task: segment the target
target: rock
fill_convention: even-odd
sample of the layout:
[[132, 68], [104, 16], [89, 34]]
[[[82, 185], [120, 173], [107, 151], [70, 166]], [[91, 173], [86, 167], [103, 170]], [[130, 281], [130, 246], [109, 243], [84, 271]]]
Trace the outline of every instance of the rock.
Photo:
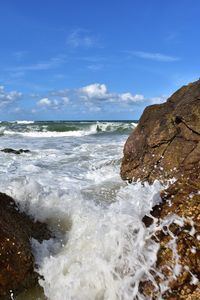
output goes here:
[[127, 141], [124, 148], [124, 156], [121, 168], [121, 175], [123, 179], [134, 180], [140, 179], [152, 182], [156, 179], [167, 179], [175, 177], [178, 178], [186, 169], [192, 169], [194, 164], [200, 160], [200, 80], [183, 87], [170, 97], [167, 102], [159, 105], [153, 105], [146, 108], [140, 120], [138, 125]]
[[18, 154], [16, 155], [20, 154], [25, 153], [30, 153], [30, 150], [18, 149], [20, 150], [15, 150], [11, 148], [7, 148], [0, 150], [1, 151], [7, 153]]
[[30, 238], [34, 238], [41, 242], [42, 240], [51, 238], [51, 234], [46, 225], [39, 222], [34, 222], [27, 216], [19, 211], [19, 209], [12, 198], [0, 192], [0, 299], [10, 299], [10, 291], [16, 294], [35, 284], [38, 276], [34, 271], [34, 259], [31, 250]]
[[168, 291], [163, 295], [164, 299], [200, 299], [200, 216], [200, 163], [195, 166], [192, 172], [187, 172], [174, 183], [161, 193], [161, 196], [163, 200], [162, 204], [155, 207], [152, 212], [152, 215], [157, 218], [160, 226], [164, 222], [169, 225], [163, 227], [163, 231], [158, 231], [157, 238], [160, 243], [160, 248], [158, 252], [158, 258], [156, 268], [163, 276], [163, 278], [156, 277], [156, 281], [160, 286], [165, 281], [167, 281], [171, 291]]
[[[130, 181], [142, 180], [151, 183], [156, 179], [158, 179], [165, 183], [170, 179], [174, 178], [174, 183], [168, 183], [169, 187], [161, 192], [161, 196], [163, 200], [161, 204], [154, 207], [152, 212], [152, 216], [157, 218], [158, 224], [162, 230], [159, 230], [156, 236], [156, 240], [160, 243], [160, 247], [157, 257], [156, 271], [153, 275], [158, 286], [157, 292], [153, 283], [148, 281], [142, 282], [140, 287], [143, 294], [151, 299], [180, 299], [200, 299], [200, 80], [183, 87], [171, 96], [164, 104], [151, 106], [146, 108], [139, 122], [138, 126], [127, 140], [124, 149], [124, 156], [121, 168], [121, 177]], [[152, 220], [148, 217], [144, 217], [145, 226], [151, 226]], [[167, 285], [168, 289], [164, 292], [161, 291], [163, 285]]]

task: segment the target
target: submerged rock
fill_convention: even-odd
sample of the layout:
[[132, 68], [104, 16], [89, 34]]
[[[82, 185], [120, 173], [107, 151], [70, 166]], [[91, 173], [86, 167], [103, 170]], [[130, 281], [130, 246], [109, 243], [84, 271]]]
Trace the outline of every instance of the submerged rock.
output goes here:
[[41, 242], [42, 240], [51, 238], [51, 234], [46, 225], [39, 222], [35, 222], [19, 210], [13, 199], [5, 194], [0, 193], [0, 299], [10, 299], [10, 294], [12, 293], [16, 294], [35, 284], [37, 280], [37, 275], [34, 271], [34, 260], [31, 250], [30, 238], [34, 238]]
[[22, 149], [17, 150], [10, 148], [6, 148], [1, 150], [0, 151], [7, 153], [18, 154], [16, 155], [20, 154], [25, 153], [30, 153], [30, 150], [24, 149], [26, 150]]
[[[157, 232], [157, 239], [160, 244], [160, 248], [158, 252], [156, 268], [157, 272], [153, 274], [159, 287], [157, 291], [155, 285], [150, 282], [145, 282], [141, 284], [141, 289], [144, 294], [152, 299], [158, 299], [161, 293], [164, 299], [200, 299], [200, 80], [183, 87], [171, 96], [165, 104], [155, 105], [146, 108], [139, 122], [138, 126], [130, 136], [127, 141], [124, 148], [124, 156], [121, 168], [121, 177], [130, 181], [145, 180], [151, 183], [156, 179], [160, 179], [163, 183], [172, 178], [174, 183], [169, 184], [168, 188], [161, 192], [161, 196], [164, 201], [153, 209], [152, 214], [158, 221], [158, 225], [163, 229]], [[144, 218], [146, 225], [150, 225], [152, 221], [148, 218]], [[168, 287], [165, 291], [163, 287]]]

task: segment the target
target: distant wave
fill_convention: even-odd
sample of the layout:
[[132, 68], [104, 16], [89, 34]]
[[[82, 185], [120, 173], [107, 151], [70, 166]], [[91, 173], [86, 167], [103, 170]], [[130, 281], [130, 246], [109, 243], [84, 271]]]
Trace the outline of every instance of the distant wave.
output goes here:
[[87, 134], [83, 131], [72, 131], [64, 132], [42, 131], [37, 131], [23, 132], [11, 131], [5, 130], [4, 133], [4, 135], [20, 135], [25, 137], [40, 138], [60, 137], [75, 136], [79, 137]]
[[130, 132], [135, 126], [135, 124], [133, 123], [124, 123], [106, 122], [97, 122], [97, 124], [93, 125], [96, 129], [96, 132], [113, 132], [111, 133], [117, 132], [121, 133], [126, 132]]
[[87, 135], [98, 134], [128, 134], [138, 125], [135, 123], [127, 122], [65, 122], [45, 122], [23, 121], [17, 121], [14, 123], [9, 123], [5, 124], [5, 123], [0, 126], [0, 135], [18, 135], [26, 137], [40, 138], [57, 137], [79, 137]]
[[30, 124], [34, 124], [34, 121], [31, 121], [23, 120], [21, 121], [16, 121], [17, 124], [25, 124], [23, 125]]

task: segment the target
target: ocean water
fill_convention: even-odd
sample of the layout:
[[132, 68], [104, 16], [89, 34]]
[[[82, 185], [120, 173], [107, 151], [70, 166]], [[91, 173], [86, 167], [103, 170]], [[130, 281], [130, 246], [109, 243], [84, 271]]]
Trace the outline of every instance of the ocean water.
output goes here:
[[36, 268], [41, 277], [39, 281], [40, 288], [36, 287], [17, 297], [18, 300], [37, 300], [41, 299], [60, 300], [121, 300], [146, 299], [140, 292], [139, 286], [140, 282], [147, 279], [154, 281], [151, 272], [154, 268], [159, 245], [151, 239], [155, 229], [151, 227], [146, 229], [142, 221], [143, 216], [149, 213], [153, 205], [160, 201], [159, 192], [162, 187], [158, 181], [151, 185], [138, 183], [130, 184], [121, 180], [119, 173], [124, 144], [128, 136], [136, 126], [136, 122], [39, 122], [18, 121], [0, 123], [0, 148], [29, 149], [31, 153], [23, 153], [19, 155], [0, 152], [0, 191], [9, 194], [18, 202], [21, 209], [37, 220], [46, 222], [56, 237], [41, 244], [34, 240], [31, 241], [36, 261]]

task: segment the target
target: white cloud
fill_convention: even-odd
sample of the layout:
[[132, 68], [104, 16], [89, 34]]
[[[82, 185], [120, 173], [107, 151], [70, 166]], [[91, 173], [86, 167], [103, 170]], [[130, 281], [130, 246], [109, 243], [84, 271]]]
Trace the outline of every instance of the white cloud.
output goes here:
[[136, 104], [145, 103], [147, 100], [143, 95], [139, 94], [133, 94], [130, 92], [118, 93], [114, 92], [110, 92], [106, 84], [104, 83], [93, 83], [80, 88], [72, 89], [66, 89], [51, 91], [48, 93], [43, 95], [36, 103], [36, 107], [32, 107], [32, 113], [46, 110], [51, 111], [55, 110], [58, 114], [64, 111], [70, 111], [70, 113], [75, 115], [84, 113], [83, 112], [91, 114], [94, 113], [100, 113], [112, 111], [112, 112], [116, 111], [116, 113], [121, 111], [125, 112], [125, 111], [129, 112], [133, 109]]
[[109, 92], [107, 87], [105, 84], [95, 83], [94, 84], [88, 85], [79, 89], [79, 93], [81, 98], [86, 101], [91, 100], [103, 100], [109, 102], [124, 103], [128, 104], [133, 103], [140, 102], [144, 100], [144, 96], [138, 94], [134, 95], [129, 92], [123, 93], [111, 93]]
[[132, 93], [126, 92], [128, 93], [124, 93], [120, 95], [119, 94], [119, 98], [123, 101], [128, 102], [135, 102], [142, 101], [144, 100], [144, 96], [142, 95], [137, 94], [135, 95], [130, 94]]
[[128, 54], [144, 59], [152, 60], [156, 61], [165, 62], [172, 62], [179, 61], [180, 59], [180, 58], [173, 56], [171, 56], [159, 53], [155, 53], [140, 51], [127, 51]]
[[15, 102], [20, 99], [21, 99], [22, 95], [22, 93], [15, 91], [7, 92], [4, 87], [5, 86], [0, 86], [0, 107], [1, 107], [13, 104]]
[[148, 98], [141, 94], [134, 93], [128, 92], [120, 93], [114, 92], [110, 92], [106, 84], [104, 83], [93, 83], [80, 88], [72, 89], [66, 89], [51, 91], [42, 97], [38, 99], [36, 107], [32, 107], [33, 112], [37, 111], [38, 112], [42, 110], [54, 110], [58, 112], [69, 111], [74, 115], [85, 113], [97, 113], [110, 112], [115, 113], [125, 112], [129, 113], [136, 110], [136, 106], [141, 108], [141, 107], [152, 104], [162, 103], [166, 100], [167, 96], [163, 95], [163, 96]]
[[[34, 94], [24, 95], [16, 91], [6, 91], [4, 86], [0, 86], [0, 110], [3, 112], [6, 107], [6, 112], [23, 115], [28, 114], [28, 112], [24, 100], [29, 101], [30, 99], [29, 112], [32, 116], [35, 115], [36, 117], [41, 116], [41, 118], [47, 114], [58, 117], [63, 115], [67, 117], [71, 116], [83, 118], [87, 115], [88, 118], [97, 118], [105, 115], [114, 114], [118, 115], [122, 113], [125, 116], [141, 110], [145, 106], [151, 104], [157, 104], [162, 103], [166, 100], [167, 96], [163, 95], [156, 97], [145, 97], [144, 95], [137, 93], [132, 93], [131, 90], [118, 92], [109, 90], [108, 86], [104, 83], [98, 82], [86, 85], [79, 88], [71, 89], [64, 89], [51, 91], [42, 94], [38, 93]], [[17, 101], [21, 99], [24, 101]], [[34, 105], [30, 104], [34, 102]]]
[[38, 106], [46, 107], [51, 106], [52, 102], [49, 98], [43, 98], [39, 100], [37, 104], [38, 104]]
[[165, 102], [166, 101], [168, 97], [164, 95], [162, 96], [157, 97], [153, 97], [150, 99], [150, 103], [153, 104], [160, 104]]
[[66, 105], [70, 103], [70, 101], [68, 97], [66, 96], [62, 97], [57, 98], [59, 99], [52, 99], [48, 97], [45, 97], [41, 99], [37, 102], [37, 107], [43, 108], [54, 109], [54, 110], [56, 109], [60, 109], [64, 107]]
[[72, 47], [75, 48], [82, 47], [89, 48], [94, 46], [95, 44], [95, 38], [90, 35], [89, 31], [82, 29], [74, 29], [69, 35], [67, 39], [67, 44]]
[[86, 98], [104, 99], [107, 99], [109, 94], [108, 93], [107, 88], [105, 84], [93, 83], [95, 84], [88, 85], [84, 87], [82, 87], [79, 91], [86, 96]]

